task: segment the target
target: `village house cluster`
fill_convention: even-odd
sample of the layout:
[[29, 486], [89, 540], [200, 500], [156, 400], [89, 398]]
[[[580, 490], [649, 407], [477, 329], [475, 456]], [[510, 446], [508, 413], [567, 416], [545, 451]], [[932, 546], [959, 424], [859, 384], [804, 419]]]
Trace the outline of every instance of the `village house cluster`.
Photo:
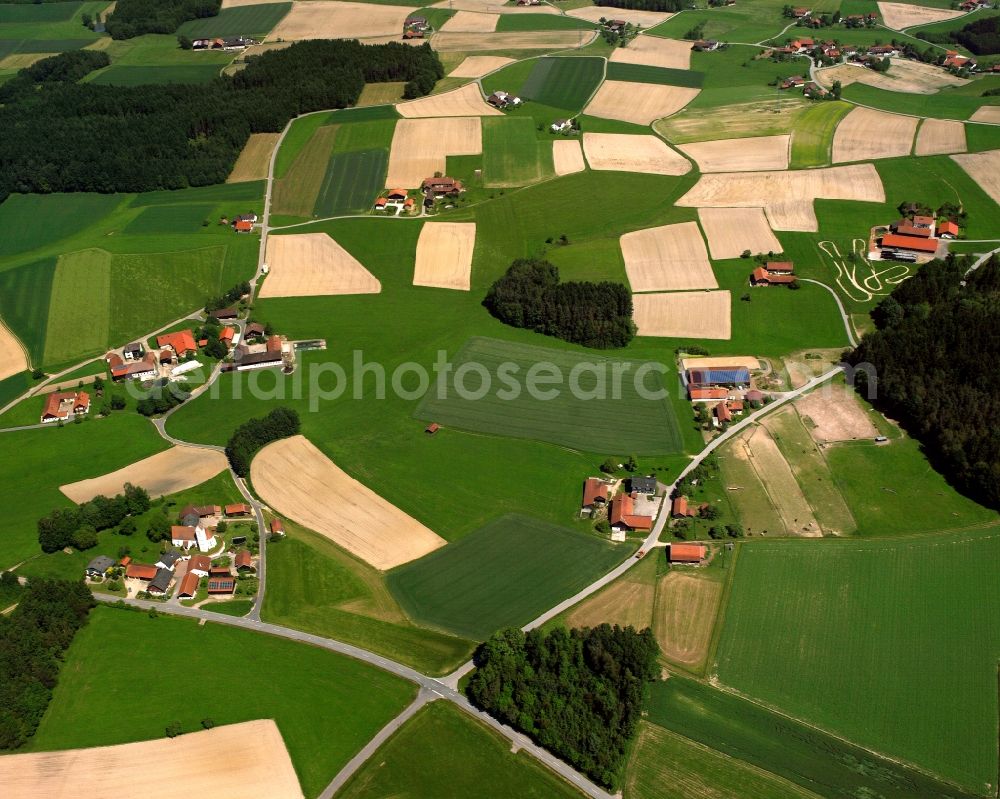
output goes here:
[[689, 399], [694, 404], [702, 403], [711, 405], [712, 420], [715, 427], [724, 427], [746, 412], [748, 407], [759, 407], [765, 400], [764, 393], [753, 387], [750, 371], [746, 366], [730, 365], [720, 365], [709, 367], [692, 367], [682, 371], [682, 378], [686, 386]]
[[904, 215], [886, 227], [873, 227], [870, 239], [869, 258], [914, 263], [920, 260], [929, 260], [937, 255], [942, 240], [958, 238], [960, 231], [958, 223], [950, 219], [939, 220], [915, 204], [904, 208]]
[[55, 392], [47, 396], [45, 404], [40, 420], [42, 424], [56, 423], [69, 421], [75, 418], [84, 416], [89, 413], [91, 402], [88, 392], [80, 390], [79, 391]]
[[597, 520], [606, 519], [609, 524], [613, 541], [625, 541], [627, 533], [636, 532], [649, 532], [658, 514], [662, 497], [655, 477], [635, 477], [625, 480], [597, 477], [590, 477], [584, 482], [581, 515]]
[[200, 51], [209, 50], [237, 51], [246, 49], [246, 48], [257, 43], [255, 40], [244, 36], [236, 36], [238, 37], [221, 38], [217, 37], [209, 38], [201, 38], [193, 40], [191, 44], [191, 49]]
[[415, 198], [410, 196], [410, 192], [404, 188], [397, 188], [389, 189], [375, 200], [373, 207], [376, 212], [395, 215], [412, 214], [432, 210], [437, 202], [444, 198], [456, 198], [466, 191], [464, 184], [460, 180], [446, 176], [437, 176], [425, 178], [421, 183], [418, 195], [422, 200], [422, 205], [418, 208]]
[[796, 283], [797, 279], [794, 270], [794, 263], [790, 261], [766, 261], [763, 265], [755, 268], [750, 275], [750, 284], [755, 287], [766, 287], [774, 285], [781, 285], [790, 286]]

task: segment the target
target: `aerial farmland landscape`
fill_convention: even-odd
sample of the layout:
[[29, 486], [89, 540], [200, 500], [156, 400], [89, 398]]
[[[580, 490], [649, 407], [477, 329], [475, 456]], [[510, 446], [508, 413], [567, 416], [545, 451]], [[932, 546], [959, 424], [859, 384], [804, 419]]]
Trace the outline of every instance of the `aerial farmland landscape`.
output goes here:
[[821, 0], [806, 6], [761, 0], [0, 0], [0, 686], [0, 797], [148, 797], [155, 779], [187, 796], [253, 798], [1000, 799], [1000, 4], [990, 0]]

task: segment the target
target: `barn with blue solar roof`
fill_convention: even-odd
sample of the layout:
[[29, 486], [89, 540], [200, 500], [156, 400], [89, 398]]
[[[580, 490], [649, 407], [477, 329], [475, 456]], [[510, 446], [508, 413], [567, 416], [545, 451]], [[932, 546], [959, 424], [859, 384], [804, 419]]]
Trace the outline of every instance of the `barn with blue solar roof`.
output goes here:
[[750, 372], [746, 367], [738, 366], [720, 366], [716, 367], [692, 369], [688, 371], [688, 382], [693, 385], [708, 386], [748, 387], [750, 383]]

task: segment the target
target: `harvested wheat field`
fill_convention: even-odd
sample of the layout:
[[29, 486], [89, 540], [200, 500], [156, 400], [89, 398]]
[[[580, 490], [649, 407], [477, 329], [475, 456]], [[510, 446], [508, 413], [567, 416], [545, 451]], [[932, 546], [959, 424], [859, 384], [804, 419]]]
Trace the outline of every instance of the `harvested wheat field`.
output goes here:
[[405, 118], [454, 117], [481, 116], [503, 116], [502, 112], [486, 103], [477, 84], [473, 82], [454, 90], [397, 104], [397, 111]]
[[649, 627], [653, 613], [655, 586], [650, 576], [642, 574], [642, 570], [637, 568], [632, 570], [621, 578], [612, 583], [609, 587], [583, 602], [570, 612], [566, 618], [566, 625], [570, 628], [595, 627], [603, 623], [616, 624], [624, 627], [630, 625], [639, 630]]
[[633, 296], [634, 311], [633, 316], [638, 336], [715, 339], [729, 339], [731, 335], [731, 304], [730, 291], [724, 291], [641, 294]]
[[996, 203], [1000, 204], [1000, 150], [992, 150], [979, 153], [955, 155], [951, 156]]
[[0, 58], [0, 69], [20, 69], [28, 67], [43, 59], [58, 55], [58, 53], [16, 53]]
[[280, 133], [256, 133], [251, 134], [226, 182], [233, 183], [258, 180], [267, 178], [272, 151], [280, 138]]
[[[638, 64], [664, 68], [690, 69], [691, 43], [656, 36], [640, 35], [631, 41], [627, 47], [617, 47], [609, 60], [614, 63]], [[615, 14], [617, 19], [618, 10]]]
[[965, 152], [967, 148], [964, 122], [951, 120], [925, 119], [921, 125], [916, 139], [915, 152], [917, 156], [959, 153]]
[[[819, 230], [812, 203], [816, 198], [861, 201], [885, 203], [885, 193], [878, 173], [872, 164], [855, 165], [792, 171], [719, 173], [701, 176], [697, 184], [676, 202], [677, 206], [703, 208], [764, 208], [772, 229], [812, 232]], [[710, 249], [713, 240], [709, 235]]]
[[0, 380], [5, 379], [28, 369], [28, 363], [25, 351], [20, 342], [0, 320]]
[[837, 163], [904, 156], [910, 154], [919, 119], [867, 108], [857, 107], [847, 114], [837, 127], [832, 146], [832, 162]]
[[340, 469], [304, 436], [299, 435], [271, 443], [262, 449], [251, 464], [251, 480], [262, 499], [279, 513], [322, 535], [380, 570], [386, 570], [418, 558], [444, 545], [446, 541]]
[[[223, 9], [243, 6], [254, 5], [269, 4], [275, 2], [275, 0], [222, 0], [221, 8]], [[105, 13], [109, 13], [107, 10]]]
[[432, 37], [432, 45], [435, 50], [441, 52], [465, 52], [504, 51], [524, 49], [553, 50], [583, 46], [592, 40], [597, 34], [589, 30], [561, 31], [550, 31], [497, 32], [489, 33], [479, 33], [439, 32]]
[[414, 187], [419, 185], [424, 178], [433, 176], [437, 172], [445, 173], [447, 155], [474, 155], [482, 152], [482, 126], [479, 117], [451, 117], [447, 118], [405, 119], [397, 122], [393, 135], [386, 181], [386, 187]]
[[583, 133], [583, 147], [590, 169], [610, 171], [626, 171], [677, 176], [685, 174], [691, 170], [691, 164], [659, 138], [651, 135], [614, 134], [600, 133]]
[[553, 6], [545, 4], [528, 7], [504, 5], [500, 0], [442, 0], [431, 5], [432, 8], [443, 8], [451, 10], [501, 14], [521, 14], [526, 13], [533, 14], [537, 13], [560, 14], [559, 10]]
[[444, 223], [428, 222], [422, 227], [417, 243], [415, 267], [413, 285], [469, 291], [470, 287], [472, 263], [476, 234], [476, 223]]
[[331, 237], [323, 233], [289, 235], [273, 235], [268, 237], [266, 254], [269, 272], [258, 294], [259, 298], [344, 295], [380, 293], [382, 284], [367, 269]]
[[[303, 794], [280, 732], [272, 719], [266, 719], [216, 727], [175, 737], [110, 746], [71, 750], [7, 755], [0, 759], [0, 779], [6, 799], [71, 799], [77, 797], [119, 797], [123, 799], [146, 797], [149, 793], [149, 775], [163, 770], [164, 763], [178, 764], [169, 775], [170, 792], [185, 796], [237, 799], [248, 794], [247, 786], [253, 786], [252, 794], [275, 799], [301, 799]], [[239, 752], [239, 757], [221, 757], [220, 753]]]
[[715, 580], [685, 572], [673, 571], [660, 577], [656, 594], [652, 630], [664, 656], [669, 660], [686, 666], [698, 668], [706, 658], [719, 608], [722, 592], [722, 584]]
[[942, 68], [933, 65], [900, 58], [892, 58], [889, 72], [877, 72], [859, 65], [851, 64], [841, 64], [816, 71], [817, 82], [829, 89], [838, 79], [844, 87], [854, 83], [863, 83], [874, 87], [902, 93], [933, 94], [945, 87], [955, 87], [967, 84], [968, 80], [952, 75]]
[[75, 503], [83, 503], [99, 495], [112, 497], [123, 492], [124, 484], [128, 483], [145, 488], [152, 498], [170, 494], [199, 485], [228, 468], [228, 460], [221, 452], [193, 447], [176, 446], [136, 462], [108, 474], [60, 486], [60, 491]]
[[621, 236], [620, 244], [628, 278], [633, 292], [662, 291], [713, 288], [718, 287], [698, 225], [694, 222], [685, 222], [627, 233]]
[[589, 115], [646, 125], [658, 119], [672, 115], [692, 101], [699, 93], [699, 89], [693, 88], [622, 81], [605, 81], [583, 111]]
[[[613, 19], [621, 19], [633, 25], [649, 28], [653, 27], [672, 17], [672, 13], [648, 11], [620, 8], [614, 8]], [[588, 6], [581, 8], [574, 9], [566, 12], [568, 16], [586, 20], [598, 24], [602, 16], [606, 18], [613, 15], [608, 8], [597, 6]]]
[[553, 159], [554, 171], [557, 176], [562, 176], [585, 170], [585, 164], [580, 142], [573, 139], [553, 140]]
[[762, 208], [698, 208], [698, 214], [701, 225], [707, 239], [712, 258], [718, 260], [738, 257], [748, 249], [753, 254], [783, 251], [782, 247], [768, 223]]
[[707, 356], [701, 357], [681, 358], [681, 367], [686, 371], [691, 369], [721, 367], [730, 366], [737, 367], [742, 366], [752, 371], [761, 369], [760, 361], [756, 358], [751, 356]]
[[853, 389], [841, 384], [828, 384], [808, 394], [795, 402], [796, 408], [815, 440], [820, 443], [862, 439], [870, 440], [879, 434], [868, 413], [863, 409], [854, 393]]
[[348, 2], [344, 0], [311, 0], [307, 2], [295, 2], [291, 10], [271, 33], [270, 38], [291, 41], [310, 39], [343, 39], [386, 36], [400, 37], [405, 19], [418, 9], [414, 7]]
[[898, 30], [918, 25], [922, 25], [939, 22], [955, 18], [963, 15], [964, 11], [927, 7], [901, 3], [883, 2], [878, 2], [877, 6], [887, 28]]
[[449, 73], [448, 77], [459, 78], [478, 78], [514, 62], [514, 60], [509, 58], [496, 56], [468, 56], [453, 70]]
[[977, 122], [1000, 124], [1000, 106], [982, 106], [970, 117], [970, 121]]
[[496, 14], [490, 13], [481, 13], [459, 10], [442, 25], [439, 30], [445, 32], [480, 33], [487, 33], [495, 31], [500, 17]]
[[742, 171], [784, 170], [788, 168], [791, 135], [780, 135], [733, 139], [726, 139], [678, 145], [679, 149], [697, 162], [700, 170], [704, 173]]

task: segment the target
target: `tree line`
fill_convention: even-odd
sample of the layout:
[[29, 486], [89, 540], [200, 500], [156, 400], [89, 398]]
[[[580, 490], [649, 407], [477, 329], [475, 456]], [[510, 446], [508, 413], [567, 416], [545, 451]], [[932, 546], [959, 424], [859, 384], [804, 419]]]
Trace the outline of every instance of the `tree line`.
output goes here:
[[917, 32], [915, 37], [937, 44], [947, 44], [956, 43], [963, 46], [976, 55], [990, 55], [1000, 53], [1000, 16], [994, 16], [975, 20], [958, 30], [943, 32]]
[[20, 595], [17, 607], [8, 616], [0, 616], [0, 749], [14, 749], [26, 743], [35, 732], [49, 703], [58, 678], [63, 655], [78, 631], [86, 622], [89, 613], [95, 602], [89, 590], [80, 582], [45, 580], [32, 580]]
[[235, 430], [226, 445], [226, 454], [232, 468], [238, 476], [245, 477], [249, 474], [251, 461], [256, 453], [267, 444], [273, 441], [298, 434], [300, 430], [300, 420], [298, 414], [294, 409], [279, 406], [263, 417], [250, 419]]
[[221, 6], [221, 0], [118, 0], [113, 12], [105, 21], [106, 30], [113, 39], [127, 39], [148, 33], [167, 34], [173, 33], [186, 21], [201, 18], [218, 16]]
[[466, 691], [473, 704], [518, 730], [599, 783], [613, 789], [619, 781], [628, 742], [632, 738], [641, 715], [645, 683], [657, 679], [659, 648], [650, 630], [606, 625], [569, 631], [559, 626], [547, 634], [535, 629], [527, 633], [513, 628], [499, 631], [478, 648], [474, 656], [475, 668]]
[[356, 102], [366, 82], [408, 81], [420, 84], [414, 90], [429, 90], [427, 76], [442, 77], [443, 69], [437, 54], [426, 44], [414, 47], [395, 42], [382, 45], [364, 45], [355, 40], [304, 41], [250, 58], [244, 71], [203, 84], [120, 87], [58, 81], [32, 82], [32, 91], [19, 94], [0, 108], [0, 202], [11, 192], [34, 193], [87, 191], [104, 192], [137, 192], [224, 183], [251, 132], [278, 132], [295, 116], [312, 111], [349, 107]]
[[483, 304], [495, 318], [514, 327], [523, 328], [593, 348], [625, 347], [635, 335], [636, 328], [632, 319], [633, 307], [631, 294], [624, 285], [614, 282], [559, 282], [559, 269], [548, 261], [537, 259], [518, 259], [489, 289]]
[[119, 526], [127, 517], [140, 515], [148, 510], [151, 505], [149, 494], [144, 488], [125, 483], [124, 493], [111, 498], [100, 495], [73, 508], [57, 508], [37, 521], [38, 542], [45, 553], [55, 552], [71, 545], [80, 551], [97, 545], [97, 532]]
[[682, 0], [594, 0], [595, 5], [603, 7], [612, 7], [633, 10], [640, 10], [662, 12], [680, 12], [683, 8]]
[[875, 378], [859, 370], [856, 382], [863, 397], [871, 387], [878, 390], [871, 402], [880, 410], [898, 421], [920, 441], [932, 464], [962, 492], [991, 508], [1000, 508], [1000, 431], [995, 422], [1000, 410], [1000, 317], [1000, 260], [995, 255], [967, 277], [968, 260], [949, 256], [946, 260], [930, 262], [901, 284], [873, 312], [876, 330], [866, 335], [847, 360], [853, 365], [872, 364]]

